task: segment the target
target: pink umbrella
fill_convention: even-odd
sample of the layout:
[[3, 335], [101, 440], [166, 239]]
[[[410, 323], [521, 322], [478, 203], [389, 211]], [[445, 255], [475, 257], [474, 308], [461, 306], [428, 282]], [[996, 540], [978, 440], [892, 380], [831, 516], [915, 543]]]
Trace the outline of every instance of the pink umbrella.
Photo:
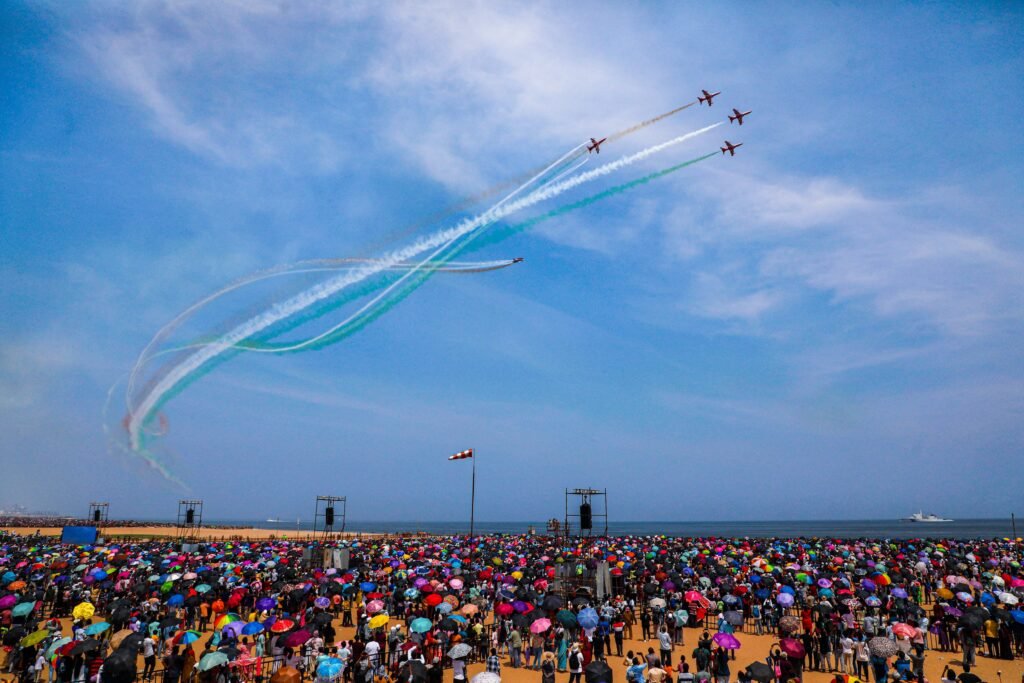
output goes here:
[[308, 631], [304, 630], [299, 630], [287, 635], [283, 640], [284, 647], [297, 647], [302, 645], [312, 637]]
[[714, 643], [720, 647], [729, 650], [733, 650], [740, 649], [741, 645], [740, 641], [732, 634], [723, 632], [719, 632], [714, 635], [713, 638]]
[[805, 649], [803, 645], [800, 641], [790, 638], [785, 638], [779, 641], [780, 649], [790, 657], [801, 658], [805, 656]]
[[906, 623], [897, 623], [892, 626], [893, 633], [899, 636], [911, 639], [918, 637], [919, 633], [918, 629]]
[[463, 580], [459, 578], [453, 578], [449, 580], [449, 584], [453, 589], [457, 590], [461, 590], [464, 585]]
[[546, 618], [540, 618], [533, 622], [529, 627], [531, 632], [535, 634], [539, 634], [548, 630], [551, 626], [551, 621]]
[[367, 604], [366, 609], [367, 614], [374, 614], [383, 610], [384, 608], [384, 603], [379, 600], [372, 600]]

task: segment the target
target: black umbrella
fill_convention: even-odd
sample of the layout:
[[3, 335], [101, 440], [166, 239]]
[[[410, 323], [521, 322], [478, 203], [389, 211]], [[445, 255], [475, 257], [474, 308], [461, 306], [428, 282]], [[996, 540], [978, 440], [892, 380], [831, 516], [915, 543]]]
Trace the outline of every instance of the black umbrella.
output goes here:
[[136, 659], [135, 654], [130, 652], [119, 649], [105, 660], [103, 666], [103, 672], [99, 683], [133, 683], [137, 672], [136, 667]]
[[587, 683], [613, 683], [612, 669], [604, 662], [595, 660], [588, 665], [585, 670], [585, 678]]
[[753, 680], [763, 683], [770, 683], [775, 677], [773, 668], [764, 662], [757, 661], [750, 664], [746, 669], [747, 675]]
[[97, 650], [100, 646], [100, 642], [93, 638], [89, 638], [78, 643], [71, 651], [69, 655], [74, 656]]
[[982, 679], [975, 674], [970, 672], [962, 672], [957, 676], [957, 680], [961, 683], [982, 683]]
[[542, 605], [545, 610], [555, 611], [559, 609], [563, 606], [564, 602], [560, 596], [552, 594], [548, 594], [544, 599]]
[[512, 620], [513, 623], [516, 627], [521, 628], [529, 626], [533, 622], [528, 614], [517, 613], [513, 615]]
[[159, 622], [159, 627], [162, 629], [178, 626], [181, 622], [181, 620], [174, 617], [166, 617]]
[[124, 638], [119, 645], [117, 649], [119, 651], [124, 651], [131, 654], [133, 661], [136, 652], [145, 638], [144, 634], [138, 633], [132, 633]]
[[7, 646], [17, 646], [20, 640], [27, 635], [26, 629], [22, 626], [14, 626], [4, 635], [2, 643]]

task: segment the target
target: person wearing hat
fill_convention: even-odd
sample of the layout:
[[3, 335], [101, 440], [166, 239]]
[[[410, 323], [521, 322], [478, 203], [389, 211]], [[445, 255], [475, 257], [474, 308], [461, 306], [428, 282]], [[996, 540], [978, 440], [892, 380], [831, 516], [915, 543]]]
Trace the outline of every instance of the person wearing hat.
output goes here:
[[584, 657], [582, 653], [578, 642], [573, 642], [568, 659], [569, 677], [569, 683], [580, 683], [584, 666]]
[[540, 659], [540, 670], [542, 675], [541, 679], [542, 683], [555, 683], [556, 660], [554, 652], [548, 650], [543, 653]]

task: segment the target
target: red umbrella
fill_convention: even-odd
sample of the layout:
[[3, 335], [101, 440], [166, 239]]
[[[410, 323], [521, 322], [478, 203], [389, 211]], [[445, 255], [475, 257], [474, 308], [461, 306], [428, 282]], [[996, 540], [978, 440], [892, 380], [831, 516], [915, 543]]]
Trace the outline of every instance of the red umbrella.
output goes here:
[[286, 619], [279, 619], [271, 626], [270, 631], [277, 633], [284, 633], [294, 628], [296, 622]]

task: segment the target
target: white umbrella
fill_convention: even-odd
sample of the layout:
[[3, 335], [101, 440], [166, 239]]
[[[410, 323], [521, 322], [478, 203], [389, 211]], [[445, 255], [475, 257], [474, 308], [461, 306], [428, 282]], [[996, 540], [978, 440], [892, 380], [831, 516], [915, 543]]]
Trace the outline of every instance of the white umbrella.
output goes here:
[[1018, 605], [1019, 600], [1016, 596], [1010, 593], [1005, 592], [1001, 592], [996, 595], [1002, 603], [1008, 605]]

